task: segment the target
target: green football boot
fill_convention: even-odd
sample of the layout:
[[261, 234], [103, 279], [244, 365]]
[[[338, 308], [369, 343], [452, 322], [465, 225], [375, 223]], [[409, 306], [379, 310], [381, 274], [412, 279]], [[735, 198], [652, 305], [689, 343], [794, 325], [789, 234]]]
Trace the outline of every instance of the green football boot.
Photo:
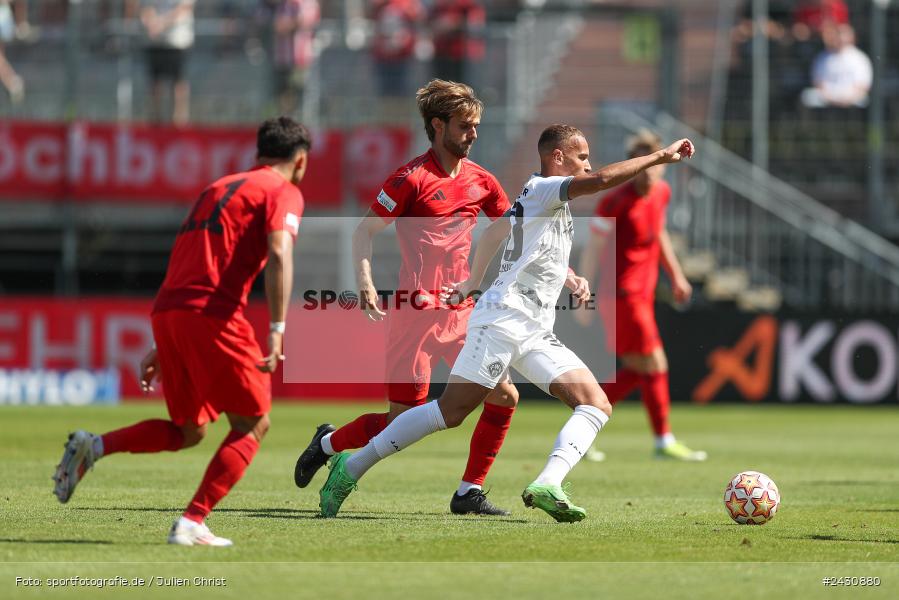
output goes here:
[[688, 462], [701, 462], [707, 460], [707, 454], [705, 451], [693, 450], [682, 443], [676, 441], [664, 447], [655, 449], [655, 458], [659, 459], [674, 460], [678, 460]]
[[523, 491], [522, 496], [525, 506], [532, 508], [536, 507], [546, 512], [558, 522], [577, 522], [583, 520], [586, 516], [586, 510], [575, 505], [571, 502], [566, 493], [568, 486], [564, 489], [560, 486], [532, 483]]
[[320, 515], [327, 518], [335, 517], [344, 501], [357, 486], [357, 482], [346, 470], [345, 464], [351, 453], [347, 452], [340, 452], [330, 458], [328, 465], [330, 470], [329, 476], [320, 491]]

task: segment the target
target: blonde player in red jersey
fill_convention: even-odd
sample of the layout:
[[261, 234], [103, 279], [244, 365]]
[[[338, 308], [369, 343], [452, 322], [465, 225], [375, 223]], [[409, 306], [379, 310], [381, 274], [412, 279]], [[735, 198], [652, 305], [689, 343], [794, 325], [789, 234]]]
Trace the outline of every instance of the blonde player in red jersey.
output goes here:
[[[372, 320], [382, 320], [387, 314], [378, 307], [378, 297], [371, 273], [372, 237], [395, 222], [403, 261], [400, 276], [400, 289], [424, 297], [429, 310], [391, 310], [388, 339], [388, 412], [366, 414], [335, 431], [330, 425], [321, 425], [296, 463], [295, 480], [298, 487], [306, 487], [317, 470], [332, 456], [344, 450], [363, 447], [401, 413], [427, 402], [432, 367], [442, 358], [452, 367], [464, 344], [467, 324], [474, 304], [470, 300], [454, 307], [439, 299], [439, 289], [468, 278], [472, 228], [480, 211], [495, 221], [510, 208], [508, 198], [493, 175], [466, 157], [477, 137], [483, 105], [468, 85], [435, 79], [417, 92], [417, 102], [431, 146], [429, 150], [397, 169], [388, 179], [357, 229], [352, 243], [362, 304]], [[482, 487], [509, 427], [519, 394], [507, 377], [488, 396], [472, 436], [469, 459], [459, 486], [451, 498], [450, 509], [455, 514], [505, 515], [509, 512], [490, 503]], [[573, 289], [580, 283], [571, 276], [568, 285]]]
[[[231, 546], [232, 541], [213, 535], [204, 522], [209, 513], [243, 476], [268, 429], [271, 403], [271, 375], [282, 358], [282, 341], [293, 273], [292, 251], [303, 209], [303, 198], [297, 186], [305, 174], [311, 141], [308, 129], [287, 116], [264, 121], [257, 133], [257, 165], [252, 170], [225, 176], [205, 189], [177, 234], [166, 276], [151, 311], [155, 345], [141, 363], [143, 389], [148, 392], [157, 376], [162, 380], [169, 418], [147, 420], [99, 436], [80, 430], [70, 435], [55, 475], [55, 493], [60, 502], [67, 503], [84, 474], [99, 459], [119, 452], [146, 453], [181, 450], [197, 445], [207, 433], [207, 426], [225, 412], [232, 428], [213, 457], [195, 495], [168, 535], [169, 544]], [[267, 355], [263, 353], [243, 312], [252, 283], [263, 268], [271, 322]]]
[[[693, 450], [677, 440], [672, 433], [669, 419], [670, 403], [667, 360], [656, 323], [654, 310], [655, 292], [660, 262], [671, 280], [674, 297], [677, 302], [688, 302], [692, 291], [675, 254], [665, 224], [665, 214], [671, 191], [663, 177], [665, 165], [657, 165], [642, 172], [631, 181], [611, 191], [599, 202], [591, 226], [591, 236], [581, 256], [580, 273], [591, 281], [597, 273], [597, 261], [604, 265], [615, 264], [615, 277], [601, 277], [598, 285], [599, 309], [607, 331], [615, 331], [615, 345], [608, 349], [617, 355], [622, 365], [613, 384], [605, 382], [602, 386], [613, 406], [638, 386], [655, 435], [655, 457], [688, 461], [704, 461], [706, 452]], [[661, 140], [650, 131], [642, 131], [628, 143], [628, 158], [650, 155], [662, 148]], [[584, 326], [588, 325], [592, 316], [591, 310], [575, 311], [575, 318]], [[605, 459], [601, 451], [591, 449], [586, 458], [596, 461]], [[614, 230], [615, 244], [606, 244], [608, 236]]]

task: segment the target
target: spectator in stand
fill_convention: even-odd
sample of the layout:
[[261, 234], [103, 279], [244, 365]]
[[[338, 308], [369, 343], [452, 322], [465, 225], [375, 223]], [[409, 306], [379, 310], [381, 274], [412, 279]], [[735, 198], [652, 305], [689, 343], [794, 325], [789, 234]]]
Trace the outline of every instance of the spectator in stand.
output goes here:
[[6, 89], [13, 104], [20, 104], [24, 99], [25, 90], [23, 81], [8, 61], [3, 47], [17, 37], [26, 37], [29, 28], [26, 9], [25, 0], [20, 0], [15, 3], [15, 17], [12, 9], [11, 0], [0, 0], [0, 81]]
[[469, 68], [470, 63], [482, 60], [485, 54], [484, 32], [486, 21], [486, 13], [479, 0], [435, 0], [430, 15], [434, 48], [434, 77], [444, 80], [471, 83], [473, 72]]
[[794, 10], [793, 17], [794, 24], [792, 30], [793, 36], [800, 41], [807, 41], [814, 35], [818, 36], [822, 35], [824, 27], [829, 24], [840, 25], [849, 25], [849, 9], [843, 0], [801, 0]]
[[801, 96], [804, 105], [811, 108], [838, 107], [866, 107], [873, 76], [872, 64], [868, 56], [855, 45], [855, 33], [849, 24], [836, 25], [831, 23], [825, 26], [822, 32], [825, 49], [815, 60], [812, 69], [812, 80], [815, 87], [806, 89]]
[[145, 34], [146, 53], [151, 83], [151, 120], [157, 121], [162, 120], [162, 103], [166, 84], [170, 82], [172, 86], [173, 106], [171, 121], [179, 125], [188, 123], [190, 112], [190, 86], [184, 72], [187, 55], [194, 43], [194, 9], [196, 0], [136, 0], [139, 10], [139, 18]]
[[315, 59], [314, 41], [315, 33], [321, 18], [321, 10], [318, 0], [264, 0], [267, 11], [271, 16], [274, 88], [280, 115], [295, 115], [301, 109], [309, 71]]
[[418, 28], [426, 14], [419, 0], [371, 0], [371, 19], [374, 25], [374, 35], [372, 51], [376, 66], [380, 96], [393, 97], [405, 97], [409, 92], [409, 76], [418, 36]]

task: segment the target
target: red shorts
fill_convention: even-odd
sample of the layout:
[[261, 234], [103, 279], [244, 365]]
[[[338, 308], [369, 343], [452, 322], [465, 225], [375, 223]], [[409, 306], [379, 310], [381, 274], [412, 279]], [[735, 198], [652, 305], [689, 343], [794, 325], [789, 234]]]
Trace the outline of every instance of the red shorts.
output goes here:
[[473, 306], [456, 310], [433, 310], [413, 311], [405, 310], [391, 313], [387, 347], [387, 392], [389, 401], [410, 406], [417, 406], [427, 401], [433, 366], [442, 358], [451, 368], [464, 345], [468, 321]]
[[158, 351], [163, 388], [170, 417], [177, 426], [189, 423], [200, 425], [216, 420], [221, 412], [244, 416], [258, 416], [268, 413], [271, 407], [271, 382], [269, 374], [258, 371], [254, 365], [263, 357], [250, 323], [241, 314], [226, 321], [195, 312], [184, 310], [168, 310], [152, 315], [152, 327]]
[[652, 299], [617, 298], [612, 302], [601, 302], [599, 306], [604, 323], [607, 332], [614, 331], [615, 335], [607, 334], [608, 350], [618, 355], [630, 354], [649, 355], [662, 345], [654, 314], [654, 303]]

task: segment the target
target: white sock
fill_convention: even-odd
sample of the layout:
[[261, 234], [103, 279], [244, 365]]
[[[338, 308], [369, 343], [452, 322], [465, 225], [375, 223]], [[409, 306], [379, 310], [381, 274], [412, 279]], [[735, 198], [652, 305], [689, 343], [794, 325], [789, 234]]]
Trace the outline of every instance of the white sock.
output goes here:
[[660, 436], [656, 436], [655, 441], [655, 447], [658, 449], [664, 448], [676, 442], [675, 436], [670, 432]]
[[101, 458], [104, 453], [104, 446], [103, 441], [101, 436], [97, 435], [93, 435], [92, 442], [92, 449], [94, 456], [95, 460]]
[[192, 528], [201, 524], [186, 517], [181, 516], [178, 521], [178, 527], [183, 527]]
[[346, 463], [346, 470], [354, 479], [358, 480], [375, 464], [381, 460], [405, 448], [430, 434], [447, 428], [437, 401], [433, 401], [426, 404], [407, 410], [395, 418], [383, 431], [373, 438], [366, 447], [351, 456]]
[[330, 441], [331, 435], [334, 433], [332, 432], [325, 436], [320, 440], [320, 444], [322, 449], [327, 456], [332, 456], [336, 453], [333, 448]]
[[586, 405], [581, 405], [575, 408], [572, 415], [560, 431], [550, 456], [543, 470], [534, 483], [546, 485], [561, 485], [564, 478], [591, 446], [597, 435], [609, 418], [606, 414], [594, 406]]
[[472, 489], [482, 489], [481, 485], [468, 482], [462, 480], [456, 493], [459, 496], [463, 496], [468, 493]]

